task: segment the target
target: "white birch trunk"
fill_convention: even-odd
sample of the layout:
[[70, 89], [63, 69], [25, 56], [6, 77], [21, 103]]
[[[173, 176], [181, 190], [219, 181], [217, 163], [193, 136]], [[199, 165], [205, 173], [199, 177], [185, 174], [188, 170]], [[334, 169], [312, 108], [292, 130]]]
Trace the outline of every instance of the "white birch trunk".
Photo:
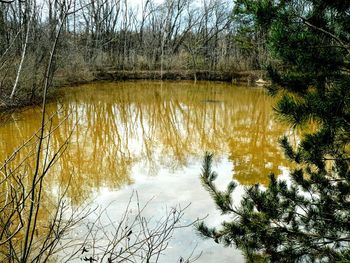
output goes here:
[[29, 19], [27, 28], [25, 41], [22, 54], [20, 63], [18, 68], [16, 77], [14, 85], [12, 89], [11, 96], [10, 94], [10, 99], [13, 99], [13, 97], [15, 93], [21, 73], [23, 65], [24, 59], [25, 59], [28, 42], [29, 36], [30, 26], [32, 18], [31, 16]]

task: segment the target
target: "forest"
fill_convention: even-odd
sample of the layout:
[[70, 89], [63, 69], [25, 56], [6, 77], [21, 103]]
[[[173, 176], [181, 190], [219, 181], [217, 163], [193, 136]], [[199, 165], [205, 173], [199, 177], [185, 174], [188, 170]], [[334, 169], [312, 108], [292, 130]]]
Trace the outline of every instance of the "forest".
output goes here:
[[146, 0], [140, 1], [118, 0], [0, 0], [0, 262], [201, 262], [350, 262], [350, 2], [345, 0], [260, 0], [202, 0]]
[[[108, 79], [108, 72], [119, 71], [133, 72], [133, 78], [142, 78], [143, 74], [147, 77], [162, 79], [165, 71], [175, 71], [173, 78], [189, 75], [191, 79], [196, 78], [196, 73], [207, 78], [209, 72], [219, 72], [231, 75], [235, 72], [260, 69], [266, 64], [268, 55], [263, 42], [262, 33], [249, 25], [241, 27], [232, 21], [232, 2], [217, 0], [200, 2], [189, 0], [164, 1], [159, 3], [150, 0], [134, 3], [126, 0], [68, 1], [9, 1], [0, 2], [0, 54], [1, 76], [2, 104], [13, 104], [17, 98], [22, 103], [33, 101], [39, 96], [51, 48], [57, 37], [54, 60], [49, 80], [54, 82], [54, 86], [59, 86], [89, 81], [101, 78]], [[157, 72], [151, 75], [147, 71]]]

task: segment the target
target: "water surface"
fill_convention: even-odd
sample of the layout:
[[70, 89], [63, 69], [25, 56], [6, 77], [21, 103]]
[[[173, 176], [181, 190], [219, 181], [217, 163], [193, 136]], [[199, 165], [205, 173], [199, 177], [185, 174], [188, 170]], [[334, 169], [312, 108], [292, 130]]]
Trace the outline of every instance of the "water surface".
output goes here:
[[[207, 222], [211, 225], [218, 224], [222, 219], [206, 191], [201, 186], [199, 178], [203, 156], [206, 150], [215, 154], [214, 168], [219, 174], [218, 184], [223, 187], [232, 179], [241, 184], [235, 193], [235, 202], [238, 203], [244, 185], [259, 183], [267, 185], [269, 172], [279, 175], [288, 173], [288, 162], [284, 159], [277, 142], [278, 138], [283, 135], [294, 137], [289, 128], [276, 122], [272, 111], [273, 99], [267, 96], [263, 88], [239, 87], [228, 84], [208, 82], [131, 82], [99, 83], [79, 86], [65, 89], [61, 99], [48, 105], [49, 114], [59, 111], [54, 118], [54, 124], [62, 123], [53, 135], [51, 146], [54, 152], [71, 134], [68, 148], [57, 162], [48, 177], [46, 188], [48, 192], [55, 192], [59, 186], [71, 183], [67, 195], [72, 206], [79, 206], [88, 203], [104, 206], [110, 204], [108, 210], [117, 217], [125, 206], [133, 190], [137, 190], [140, 198], [145, 202], [153, 197], [146, 214], [153, 216], [162, 214], [171, 206], [192, 204], [186, 211], [184, 220], [188, 222], [208, 215]], [[241, 253], [233, 248], [223, 248], [210, 240], [204, 241], [191, 229], [186, 229], [177, 232], [164, 257], [165, 262], [176, 262], [177, 255], [188, 254], [197, 246], [196, 251], [204, 251], [198, 262], [245, 262]], [[40, 126], [40, 108], [32, 108], [19, 113], [13, 114], [9, 120], [0, 126], [0, 159], [4, 160], [14, 149], [33, 134]]]

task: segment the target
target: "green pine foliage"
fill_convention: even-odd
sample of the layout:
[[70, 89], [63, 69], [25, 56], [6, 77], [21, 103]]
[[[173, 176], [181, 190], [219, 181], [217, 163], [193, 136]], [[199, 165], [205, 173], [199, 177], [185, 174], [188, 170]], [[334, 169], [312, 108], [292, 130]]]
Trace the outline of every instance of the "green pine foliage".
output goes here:
[[267, 262], [350, 262], [350, 100], [350, 1], [302, 0], [277, 1], [271, 0], [237, 0], [235, 7], [235, 16], [245, 17], [266, 33], [267, 44], [276, 61], [267, 68], [272, 84], [268, 89], [272, 95], [279, 94], [280, 98], [275, 107], [278, 116], [293, 127], [306, 127], [311, 121], [317, 124], [317, 130], [304, 136], [297, 147], [292, 147], [286, 138], [281, 138], [280, 143], [286, 155], [297, 167], [290, 175], [290, 182], [277, 179], [274, 175], [270, 175], [270, 185], [266, 188], [256, 185], [247, 188], [239, 206], [235, 207], [233, 203], [235, 184], [231, 183], [225, 191], [218, 190], [215, 185], [216, 173], [211, 170], [213, 157], [210, 153], [205, 156], [201, 178], [202, 182], [213, 198], [219, 210], [224, 214], [232, 215], [232, 220], [223, 223], [217, 228], [208, 228], [203, 221], [197, 226], [202, 235], [228, 246], [233, 245], [243, 250], [250, 262], [262, 261]]

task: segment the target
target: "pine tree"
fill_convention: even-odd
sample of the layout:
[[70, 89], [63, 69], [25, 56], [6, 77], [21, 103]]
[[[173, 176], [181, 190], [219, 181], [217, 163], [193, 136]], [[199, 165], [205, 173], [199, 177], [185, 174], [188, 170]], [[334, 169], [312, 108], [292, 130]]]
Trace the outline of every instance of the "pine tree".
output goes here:
[[224, 214], [232, 215], [232, 220], [221, 224], [219, 228], [208, 228], [203, 222], [198, 225], [198, 229], [204, 236], [226, 245], [233, 245], [243, 250], [251, 263], [258, 256], [269, 262], [350, 262], [350, 91], [350, 1], [340, 0], [291, 0], [287, 1], [261, 0], [238, 0], [235, 6], [235, 14], [250, 20], [266, 32], [266, 39], [269, 49], [276, 61], [267, 68], [272, 84], [268, 89], [272, 95], [279, 94], [280, 98], [275, 108], [277, 115], [294, 127], [309, 125], [311, 121], [317, 125], [317, 130], [304, 136], [296, 148], [292, 147], [286, 138], [281, 138], [280, 143], [287, 157], [298, 166], [290, 175], [290, 183], [277, 179], [272, 173], [269, 186], [265, 189], [258, 185], [247, 188], [239, 207], [234, 207], [232, 200], [234, 190], [236, 186], [234, 182], [230, 183], [226, 191], [219, 191], [215, 185], [216, 173], [211, 170], [212, 154], [206, 154], [201, 177], [203, 184], [211, 194], [219, 210]]

